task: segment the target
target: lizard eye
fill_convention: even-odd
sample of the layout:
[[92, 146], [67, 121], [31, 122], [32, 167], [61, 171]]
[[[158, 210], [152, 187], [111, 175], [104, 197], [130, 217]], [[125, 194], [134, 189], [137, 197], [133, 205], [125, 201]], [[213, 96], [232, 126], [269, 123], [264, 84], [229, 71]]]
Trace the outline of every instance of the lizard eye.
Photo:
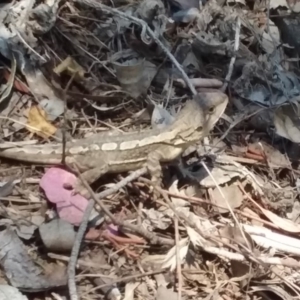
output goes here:
[[215, 111], [215, 107], [210, 107], [208, 111], [209, 114], [213, 114]]

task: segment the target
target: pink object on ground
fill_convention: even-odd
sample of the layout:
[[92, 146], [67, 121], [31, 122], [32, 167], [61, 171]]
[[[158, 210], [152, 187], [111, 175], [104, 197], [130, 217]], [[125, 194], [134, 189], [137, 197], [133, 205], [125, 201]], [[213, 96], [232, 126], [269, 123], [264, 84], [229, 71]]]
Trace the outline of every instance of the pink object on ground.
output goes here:
[[60, 218], [74, 225], [80, 225], [85, 210], [88, 204], [88, 200], [79, 194], [72, 195], [72, 190], [64, 189], [64, 185], [72, 186], [76, 180], [76, 176], [69, 172], [60, 168], [55, 167], [48, 169], [40, 181], [40, 186], [44, 191], [49, 201], [56, 204], [57, 211]]

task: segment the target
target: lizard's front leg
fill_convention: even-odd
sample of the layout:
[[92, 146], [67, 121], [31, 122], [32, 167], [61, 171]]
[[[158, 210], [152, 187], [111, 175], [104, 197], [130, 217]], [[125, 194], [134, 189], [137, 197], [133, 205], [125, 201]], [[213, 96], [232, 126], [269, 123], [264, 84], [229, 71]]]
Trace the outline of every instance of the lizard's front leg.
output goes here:
[[[67, 166], [74, 170], [74, 164], [81, 173], [81, 177], [89, 184], [91, 184], [106, 173], [107, 173], [109, 168], [106, 161], [102, 155], [97, 155], [97, 157], [94, 155], [77, 155], [73, 157], [67, 157], [66, 162]], [[72, 185], [73, 191], [74, 194], [78, 193], [85, 197], [89, 197], [90, 194], [84, 185], [81, 179], [78, 177], [74, 185]]]

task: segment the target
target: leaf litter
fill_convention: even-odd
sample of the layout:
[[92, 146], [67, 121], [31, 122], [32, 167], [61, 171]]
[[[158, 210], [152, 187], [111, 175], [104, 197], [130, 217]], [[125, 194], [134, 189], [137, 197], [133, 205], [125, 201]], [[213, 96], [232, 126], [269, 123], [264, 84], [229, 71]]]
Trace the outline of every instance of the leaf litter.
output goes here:
[[[0, 235], [1, 277], [0, 299], [83, 299], [87, 298], [132, 299], [272, 299], [296, 299], [300, 295], [299, 190], [299, 104], [300, 86], [298, 65], [300, 24], [297, 14], [299, 4], [283, 1], [260, 2], [213, 0], [206, 1], [180, 0], [123, 1], [112, 7], [90, 0], [36, 2], [22, 0], [1, 4], [0, 43], [1, 62], [0, 135], [0, 149], [31, 144], [46, 144], [52, 141], [62, 142], [62, 135], [66, 139], [87, 137], [93, 133], [110, 130], [116, 132], [138, 131], [149, 127], [162, 129], [176, 118], [176, 113], [195, 92], [223, 91], [231, 98], [224, 115], [208, 138], [187, 150], [182, 159], [164, 168], [163, 184], [155, 197], [144, 174], [96, 203], [89, 217], [88, 229], [82, 241], [76, 239], [76, 232], [80, 230], [89, 201], [64, 188], [63, 183], [72, 183], [77, 176], [57, 167], [48, 168], [1, 159], [0, 176]], [[98, 194], [113, 188], [126, 174], [105, 176], [91, 187]], [[76, 278], [66, 271], [72, 259], [71, 250], [79, 241], [81, 253], [76, 261]], [[178, 65], [182, 67], [189, 80], [184, 79]]]

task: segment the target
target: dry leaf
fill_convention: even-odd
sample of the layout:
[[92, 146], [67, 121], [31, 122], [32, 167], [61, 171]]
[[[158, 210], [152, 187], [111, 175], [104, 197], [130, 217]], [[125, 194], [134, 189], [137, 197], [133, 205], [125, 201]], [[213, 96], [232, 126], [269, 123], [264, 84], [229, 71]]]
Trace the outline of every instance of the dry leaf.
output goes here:
[[[15, 89], [24, 94], [31, 94], [31, 93], [27, 85], [19, 79], [20, 78], [15, 77], [14, 86]], [[9, 79], [10, 73], [6, 70], [4, 72], [4, 76], [8, 81]]]
[[[16, 61], [14, 57], [13, 58], [11, 62], [11, 71], [9, 75], [7, 75], [7, 83], [5, 87], [3, 86], [1, 86], [1, 90], [0, 94], [1, 98], [0, 99], [0, 103], [6, 101], [11, 94], [12, 88], [14, 84], [16, 69]], [[4, 75], [6, 73], [5, 71]]]
[[282, 154], [279, 150], [268, 144], [262, 141], [259, 141], [261, 142], [250, 144], [249, 143], [248, 149], [249, 149], [253, 152], [259, 154], [259, 152], [262, 156], [266, 156], [267, 159], [269, 164], [272, 168], [280, 167], [281, 168], [289, 168], [291, 164], [286, 155]]
[[[299, 239], [275, 232], [272, 231], [267, 228], [260, 226], [252, 226], [247, 224], [243, 224], [243, 230], [250, 235], [252, 240], [260, 247], [269, 251], [269, 255], [274, 256], [274, 253], [284, 253], [292, 255], [296, 255], [298, 257], [300, 254], [300, 243]], [[247, 238], [247, 235], [244, 236]], [[222, 233], [221, 234], [223, 237]]]
[[180, 250], [179, 251], [180, 261], [182, 262], [185, 258], [187, 254], [189, 246], [189, 239], [187, 238], [180, 240], [178, 244], [171, 248], [167, 254], [163, 262], [162, 269], [169, 268], [170, 268], [171, 271], [175, 270], [177, 262], [176, 264], [177, 257], [176, 259], [176, 252], [177, 252], [176, 248], [179, 247]]
[[177, 293], [172, 290], [162, 286], [159, 286], [157, 291], [156, 300], [164, 300], [168, 299], [169, 300], [177, 300]]
[[28, 255], [26, 247], [13, 230], [8, 228], [0, 233], [0, 249], [1, 267], [5, 274], [9, 274], [9, 280], [10, 284], [22, 290], [26, 290], [30, 292], [36, 292], [49, 290], [51, 288], [65, 285], [67, 281], [66, 273], [57, 274], [63, 269], [56, 265], [55, 266], [57, 273], [52, 271], [47, 274], [46, 272], [50, 265], [43, 265], [43, 266], [36, 264], [32, 258]]
[[274, 116], [274, 124], [276, 129], [276, 133], [279, 135], [288, 139], [295, 143], [299, 143], [300, 141], [300, 122], [299, 115], [300, 117], [299, 104], [294, 102], [287, 105], [283, 106], [277, 109]]
[[287, 219], [282, 218], [278, 216], [272, 212], [262, 207], [257, 203], [253, 201], [252, 201], [265, 215], [265, 216], [277, 226], [282, 229], [288, 232], [299, 233], [300, 231], [300, 224], [297, 224]]
[[28, 298], [20, 293], [18, 289], [14, 287], [7, 285], [0, 285], [0, 299], [3, 300], [9, 300], [13, 299], [16, 300], [27, 300]]
[[[243, 195], [241, 191], [237, 186], [232, 184], [233, 185], [229, 186], [219, 187], [225, 197], [224, 199], [220, 192], [218, 188], [214, 188], [214, 189], [209, 191], [211, 197], [211, 201], [215, 204], [218, 206], [213, 206], [214, 210], [220, 213], [227, 213], [229, 209], [228, 208], [228, 204], [232, 209], [237, 208], [242, 204], [243, 199]], [[228, 203], [226, 203], [225, 199], [226, 199]]]
[[[237, 244], [241, 246], [242, 247], [244, 247], [250, 251], [253, 251], [254, 247], [254, 244], [252, 239], [249, 233], [248, 233], [242, 228], [237, 227], [239, 226], [232, 226], [228, 225], [223, 228], [219, 230], [220, 235], [227, 240], [228, 239], [229, 244]], [[243, 232], [240, 231], [243, 230]]]
[[73, 58], [69, 56], [57, 66], [55, 67], [53, 71], [57, 74], [60, 74], [65, 71], [71, 76], [73, 76], [75, 73], [75, 79], [81, 80], [85, 78], [85, 73], [86, 73], [82, 66], [79, 65]]
[[57, 88], [54, 88], [44, 75], [39, 69], [36, 69], [32, 72], [23, 72], [30, 90], [40, 101], [39, 103], [42, 108], [46, 111], [47, 115], [49, 121], [53, 121], [64, 112], [64, 101], [60, 97], [59, 93], [57, 92]]
[[286, 0], [277, 0], [273, 1], [270, 1], [270, 9], [275, 9], [279, 7], [279, 6], [286, 7], [287, 7], [287, 3]]
[[[179, 195], [185, 196], [186, 197], [187, 195], [185, 191], [186, 190], [178, 190], [178, 179], [174, 180], [169, 188], [169, 192]], [[176, 197], [171, 197], [171, 199], [173, 203], [176, 208], [181, 207], [186, 207], [190, 206], [190, 202], [187, 201], [187, 200]]]
[[[263, 186], [260, 182], [258, 177], [251, 172], [245, 167], [241, 164], [233, 160], [230, 156], [224, 155], [220, 155], [216, 157], [216, 158], [214, 167], [210, 170], [214, 178], [219, 185], [223, 184], [227, 182], [236, 177], [243, 179], [247, 177], [248, 182], [249, 182], [258, 194], [263, 195], [261, 188]], [[200, 185], [207, 187], [215, 187], [215, 184], [204, 168], [198, 172], [200, 180]]]
[[136, 12], [137, 17], [144, 20], [145, 21], [149, 24], [151, 24], [158, 15], [163, 15], [166, 13], [164, 3], [160, 0], [145, 0], [140, 2]]
[[28, 121], [26, 126], [29, 131], [38, 135], [44, 138], [47, 138], [54, 135], [57, 129], [57, 128], [47, 121], [47, 117], [45, 111], [41, 109], [37, 106], [32, 106], [28, 114]]
[[289, 300], [293, 298], [285, 289], [277, 285], [261, 285], [259, 286], [252, 286], [251, 289], [253, 292], [257, 292], [261, 291], [266, 292], [271, 292], [278, 296], [278, 299], [287, 300]]
[[187, 226], [186, 228], [187, 230], [188, 235], [193, 245], [196, 246], [203, 247], [203, 245], [205, 241], [205, 239], [201, 236], [192, 228]]
[[174, 122], [175, 117], [170, 114], [167, 110], [159, 105], [156, 105], [154, 102], [154, 109], [152, 113], [151, 122], [152, 128], [162, 129], [166, 127]]
[[160, 212], [153, 208], [149, 209], [143, 209], [142, 211], [144, 215], [145, 213], [146, 218], [143, 221], [143, 226], [145, 226], [149, 230], [158, 229], [156, 228], [163, 230], [167, 229], [172, 223], [173, 222], [171, 218], [168, 216], [167, 216], [165, 212]]
[[132, 97], [137, 98], [142, 94], [146, 93], [153, 79], [156, 74], [156, 66], [152, 63], [141, 58], [133, 51], [131, 49], [119, 52], [118, 52], [113, 55], [111, 59], [113, 65], [116, 71], [116, 75], [118, 80], [121, 84], [122, 88], [126, 91], [131, 94]]
[[[239, 167], [231, 164], [227, 164], [229, 165], [214, 165], [212, 169], [210, 171], [217, 184], [221, 185], [222, 184], [226, 183], [232, 179], [236, 177], [238, 177], [242, 179], [245, 176], [242, 171]], [[211, 177], [204, 168], [200, 169], [197, 173], [193, 173], [193, 176], [197, 177], [199, 180], [199, 184], [202, 186], [207, 188], [216, 186], [215, 182], [213, 181]]]
[[261, 211], [265, 214], [265, 216], [277, 226], [282, 229], [288, 232], [299, 233], [300, 231], [300, 225], [293, 222], [289, 220], [285, 219], [282, 218], [273, 213], [272, 212], [261, 207], [260, 206]]
[[126, 284], [125, 289], [125, 295], [123, 299], [124, 300], [133, 300], [134, 298], [134, 292], [136, 288], [140, 285], [140, 282], [130, 282]]
[[191, 8], [187, 10], [181, 10], [177, 12], [172, 15], [172, 19], [176, 22], [187, 23], [189, 23], [195, 20], [199, 15], [199, 9], [195, 8]]
[[47, 223], [41, 224], [39, 227], [39, 233], [43, 242], [43, 243], [47, 250], [54, 252], [66, 252], [71, 250], [74, 243], [76, 233], [74, 229], [73, 225], [67, 222], [62, 219], [54, 219]]
[[231, 263], [231, 269], [233, 277], [237, 278], [241, 277], [239, 282], [241, 287], [245, 287], [248, 283], [249, 282], [249, 278], [244, 278], [244, 276], [248, 274], [251, 275], [250, 273], [251, 269], [249, 265], [245, 262], [243, 262], [232, 260]]
[[262, 40], [261, 45], [264, 50], [268, 53], [272, 53], [281, 42], [280, 41], [280, 34], [277, 26], [270, 20], [268, 20], [269, 22], [269, 26], [268, 30], [263, 32], [262, 35]]

